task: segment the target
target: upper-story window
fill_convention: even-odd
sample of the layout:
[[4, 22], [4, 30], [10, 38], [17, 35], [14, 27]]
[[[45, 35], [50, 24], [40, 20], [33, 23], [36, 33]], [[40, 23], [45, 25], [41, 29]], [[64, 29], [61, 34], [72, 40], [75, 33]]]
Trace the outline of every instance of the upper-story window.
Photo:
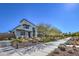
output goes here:
[[23, 28], [28, 29], [29, 29], [29, 25], [23, 24]]

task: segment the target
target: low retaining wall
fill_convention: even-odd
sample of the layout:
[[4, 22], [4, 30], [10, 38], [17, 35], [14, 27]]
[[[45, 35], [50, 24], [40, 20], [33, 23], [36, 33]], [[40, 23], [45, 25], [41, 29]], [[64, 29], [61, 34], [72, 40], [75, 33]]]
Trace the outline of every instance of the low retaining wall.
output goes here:
[[2, 47], [11, 46], [11, 45], [10, 41], [0, 41], [0, 47]]

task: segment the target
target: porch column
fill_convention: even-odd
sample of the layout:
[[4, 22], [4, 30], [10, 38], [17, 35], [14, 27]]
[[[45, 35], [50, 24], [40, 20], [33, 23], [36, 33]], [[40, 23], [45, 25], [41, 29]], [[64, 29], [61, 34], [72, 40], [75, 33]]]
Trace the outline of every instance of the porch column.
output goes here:
[[31, 37], [32, 39], [33, 37], [33, 32], [30, 33]]
[[18, 37], [15, 29], [14, 33], [16, 37], [17, 39]]
[[37, 27], [35, 30], [35, 37], [37, 37]]
[[28, 32], [25, 32], [25, 37], [28, 38]]

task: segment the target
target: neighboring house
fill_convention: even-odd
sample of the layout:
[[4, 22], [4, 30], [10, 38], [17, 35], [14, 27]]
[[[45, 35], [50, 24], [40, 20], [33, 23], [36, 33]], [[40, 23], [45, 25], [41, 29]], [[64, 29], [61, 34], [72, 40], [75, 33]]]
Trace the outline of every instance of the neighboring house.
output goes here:
[[21, 37], [30, 38], [37, 37], [37, 30], [36, 26], [32, 23], [25, 19], [23, 19], [20, 21], [20, 25], [19, 25], [12, 30], [11, 29], [11, 33], [14, 33], [16, 37], [17, 38]]
[[0, 40], [5, 40], [10, 38], [14, 38], [16, 36], [12, 33], [5, 32], [7, 33], [0, 33]]

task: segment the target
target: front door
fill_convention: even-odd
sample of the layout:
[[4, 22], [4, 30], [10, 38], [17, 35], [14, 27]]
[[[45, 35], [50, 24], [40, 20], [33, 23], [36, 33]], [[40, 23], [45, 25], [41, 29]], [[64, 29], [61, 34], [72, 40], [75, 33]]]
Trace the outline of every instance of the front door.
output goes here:
[[28, 32], [28, 37], [31, 38], [31, 32]]

